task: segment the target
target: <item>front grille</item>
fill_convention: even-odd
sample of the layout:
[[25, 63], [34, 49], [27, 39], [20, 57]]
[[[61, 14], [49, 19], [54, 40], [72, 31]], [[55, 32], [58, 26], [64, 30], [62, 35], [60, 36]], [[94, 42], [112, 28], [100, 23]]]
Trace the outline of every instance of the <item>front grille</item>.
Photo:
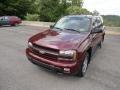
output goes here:
[[[57, 60], [59, 54], [59, 50], [55, 50], [55, 49], [48, 48], [41, 46], [35, 45], [34, 43], [33, 48], [33, 50], [32, 50], [34, 54], [35, 54], [43, 58], [53, 60]], [[44, 51], [46, 53], [41, 53], [40, 51]]]
[[34, 44], [33, 43], [33, 47], [40, 49], [38, 50], [43, 50], [47, 52], [55, 54], [59, 54], [59, 50], [54, 49], [41, 46]]

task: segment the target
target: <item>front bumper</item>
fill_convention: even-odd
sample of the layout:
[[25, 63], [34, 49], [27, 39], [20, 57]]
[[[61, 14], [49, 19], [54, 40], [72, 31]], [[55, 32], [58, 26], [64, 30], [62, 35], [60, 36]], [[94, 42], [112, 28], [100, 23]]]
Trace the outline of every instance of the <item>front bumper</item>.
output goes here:
[[44, 58], [40, 58], [42, 57], [36, 55], [33, 53], [32, 52], [28, 47], [26, 50], [26, 54], [29, 60], [34, 63], [38, 65], [48, 69], [51, 70], [62, 73], [71, 74], [76, 74], [79, 70], [80, 64], [78, 63], [76, 62], [78, 61], [74, 62], [67, 62], [55, 60], [49, 60]]
[[57, 72], [64, 73], [64, 70], [58, 67], [57, 67], [50, 65], [44, 63], [34, 59], [30, 58], [28, 58], [28, 60], [37, 65], [47, 69], [50, 70]]

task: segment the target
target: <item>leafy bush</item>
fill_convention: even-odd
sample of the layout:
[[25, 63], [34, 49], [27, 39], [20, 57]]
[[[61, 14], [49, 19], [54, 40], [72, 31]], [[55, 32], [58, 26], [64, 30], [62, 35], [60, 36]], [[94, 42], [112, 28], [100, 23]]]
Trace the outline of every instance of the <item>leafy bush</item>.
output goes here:
[[27, 14], [25, 18], [27, 19], [25, 20], [34, 21], [39, 21], [39, 15], [37, 14]]

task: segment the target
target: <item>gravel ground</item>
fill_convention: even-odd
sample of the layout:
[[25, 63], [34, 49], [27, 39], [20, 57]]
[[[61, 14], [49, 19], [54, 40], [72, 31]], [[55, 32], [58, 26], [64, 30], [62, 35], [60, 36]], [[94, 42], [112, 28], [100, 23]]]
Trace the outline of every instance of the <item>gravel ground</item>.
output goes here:
[[[12, 27], [0, 27], [0, 90], [120, 90], [120, 35], [106, 35], [102, 48], [97, 50], [95, 55], [93, 56], [91, 64], [89, 66], [86, 76], [83, 78], [79, 78], [74, 76], [60, 75], [46, 70], [40, 67], [34, 65], [30, 63], [27, 59], [25, 55], [25, 49], [27, 46], [27, 41], [29, 37], [35, 34], [44, 30], [46, 29], [42, 27], [32, 26], [28, 26], [20, 25], [22, 26]], [[114, 29], [118, 32], [120, 28], [111, 28], [112, 30]]]

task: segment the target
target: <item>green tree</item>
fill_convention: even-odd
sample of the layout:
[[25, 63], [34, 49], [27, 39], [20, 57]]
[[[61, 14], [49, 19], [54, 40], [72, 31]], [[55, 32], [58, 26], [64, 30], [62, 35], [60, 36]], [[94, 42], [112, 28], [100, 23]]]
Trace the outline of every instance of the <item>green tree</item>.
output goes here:
[[40, 12], [40, 1], [42, 0], [30, 0], [31, 4], [31, 5], [28, 12], [31, 14], [39, 14]]
[[66, 13], [69, 15], [77, 15], [86, 14], [87, 15], [92, 13], [87, 10], [88, 9], [77, 7], [79, 6], [70, 6], [72, 7], [68, 7], [66, 10]]
[[67, 14], [72, 14], [72, 13], [76, 14], [80, 14], [82, 11], [83, 14], [89, 12], [85, 9], [81, 9], [82, 5], [82, 0], [40, 0], [40, 20], [45, 21], [55, 21], [62, 16], [66, 15]]
[[72, 0], [72, 4], [73, 6], [77, 6], [82, 7], [83, 5], [83, 0]]
[[14, 15], [18, 16], [22, 18], [24, 18], [25, 14], [26, 15], [29, 10], [29, 8], [31, 4], [30, 0], [0, 0], [0, 13], [1, 17], [3, 15]]
[[53, 0], [55, 1], [51, 0], [41, 0], [40, 5], [40, 20], [45, 21], [54, 21], [61, 17], [64, 13], [66, 5], [66, 3], [60, 4], [60, 1], [58, 0]]
[[100, 13], [96, 10], [94, 10], [93, 13], [93, 15], [99, 15]]
[[83, 3], [83, 0], [60, 0], [61, 3], [67, 3], [73, 6], [77, 6], [82, 7]]

